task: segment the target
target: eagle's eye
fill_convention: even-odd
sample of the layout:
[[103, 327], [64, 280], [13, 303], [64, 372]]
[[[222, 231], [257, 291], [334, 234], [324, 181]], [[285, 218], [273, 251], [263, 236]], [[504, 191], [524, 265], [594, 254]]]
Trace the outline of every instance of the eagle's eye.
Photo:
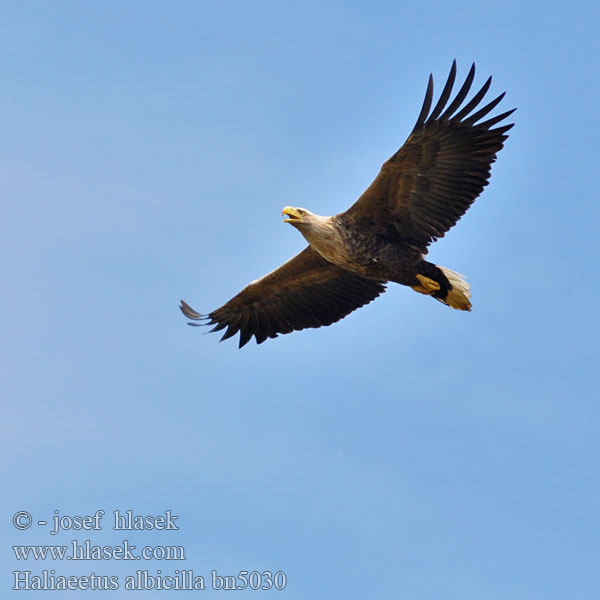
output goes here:
[[298, 210], [298, 214], [302, 217], [306, 216], [306, 212], [307, 211], [300, 209]]

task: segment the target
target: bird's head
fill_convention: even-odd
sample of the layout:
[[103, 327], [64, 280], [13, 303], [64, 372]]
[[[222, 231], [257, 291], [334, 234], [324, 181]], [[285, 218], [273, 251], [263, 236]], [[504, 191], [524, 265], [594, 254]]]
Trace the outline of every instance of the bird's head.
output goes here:
[[332, 238], [336, 237], [337, 231], [333, 224], [335, 217], [326, 217], [315, 214], [303, 208], [288, 207], [283, 208], [282, 214], [288, 217], [283, 221], [294, 226], [313, 247], [319, 251], [319, 248], [323, 249], [323, 243], [329, 244]]
[[310, 227], [310, 225], [314, 220], [317, 215], [315, 215], [306, 209], [303, 208], [286, 206], [282, 212], [282, 216], [287, 216], [288, 218], [284, 219], [284, 223], [289, 223], [297, 228]]

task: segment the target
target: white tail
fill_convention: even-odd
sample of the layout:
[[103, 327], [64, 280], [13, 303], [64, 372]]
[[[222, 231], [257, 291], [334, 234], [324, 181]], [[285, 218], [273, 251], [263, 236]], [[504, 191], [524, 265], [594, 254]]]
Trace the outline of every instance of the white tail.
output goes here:
[[452, 286], [445, 299], [441, 301], [454, 309], [470, 311], [471, 309], [471, 304], [469, 300], [471, 297], [470, 287], [463, 275], [449, 269], [437, 265], [442, 271]]

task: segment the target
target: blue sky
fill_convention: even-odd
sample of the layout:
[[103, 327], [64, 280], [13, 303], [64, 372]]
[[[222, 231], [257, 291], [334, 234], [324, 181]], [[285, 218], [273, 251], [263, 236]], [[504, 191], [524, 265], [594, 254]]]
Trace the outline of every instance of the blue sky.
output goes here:
[[[598, 505], [598, 240], [598, 7], [590, 2], [559, 3], [235, 2], [13, 2], [0, 8], [0, 79], [3, 290], [1, 298], [3, 410], [0, 434], [5, 489], [2, 495], [3, 590], [12, 587], [12, 571], [54, 569], [57, 574], [116, 574], [193, 569], [196, 574], [284, 570], [288, 585], [282, 592], [237, 591], [234, 598], [276, 598], [554, 599], [595, 597], [600, 587]], [[467, 275], [473, 291], [473, 313], [460, 313], [399, 286], [332, 327], [295, 333], [242, 349], [187, 326], [176, 305], [181, 297], [202, 312], [216, 309], [251, 280], [276, 267], [304, 246], [298, 233], [280, 221], [283, 205], [305, 206], [322, 215], [341, 212], [355, 200], [408, 135], [421, 106], [428, 75], [432, 71], [439, 92], [455, 57], [461, 79], [475, 60], [478, 84], [493, 74], [492, 94], [506, 90], [505, 109], [518, 107], [511, 136], [494, 167], [490, 186], [456, 227], [430, 250], [429, 259]], [[88, 562], [15, 561], [12, 544], [68, 544], [74, 539], [115, 546], [125, 538], [107, 522], [114, 509], [154, 516], [170, 508], [179, 518], [180, 531], [147, 531], [126, 536], [137, 545], [184, 545], [186, 561]], [[90, 515], [100, 508], [108, 513], [102, 531], [50, 533], [42, 526], [19, 532], [11, 524], [13, 513], [26, 509], [36, 521], [60, 515]], [[147, 597], [121, 588], [107, 597]]]

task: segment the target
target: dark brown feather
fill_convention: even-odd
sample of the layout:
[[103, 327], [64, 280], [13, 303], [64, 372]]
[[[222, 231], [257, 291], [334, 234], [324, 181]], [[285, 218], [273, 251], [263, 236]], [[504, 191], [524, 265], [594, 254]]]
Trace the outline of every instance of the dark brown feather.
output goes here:
[[292, 331], [329, 325], [339, 320], [358, 308], [370, 302], [385, 291], [385, 285], [381, 282], [359, 276], [328, 262], [309, 246], [300, 253], [271, 273], [251, 283], [222, 307], [206, 315], [199, 314], [183, 301], [180, 307], [185, 316], [195, 321], [204, 320], [206, 325], [215, 325], [214, 330], [227, 329], [222, 339], [226, 339], [240, 332], [239, 347], [244, 345], [254, 336], [259, 345], [269, 337], [276, 337], [280, 333], [288, 333]]
[[491, 165], [507, 137], [505, 133], [511, 128], [511, 124], [494, 129], [490, 128], [510, 115], [512, 110], [478, 124], [503, 98], [503, 94], [472, 114], [487, 93], [491, 83], [491, 77], [464, 107], [460, 108], [470, 89], [474, 78], [474, 64], [457, 95], [446, 110], [442, 113], [450, 97], [457, 66], [453, 63], [448, 80], [433, 111], [429, 114], [433, 96], [433, 84], [430, 76], [423, 106], [414, 129], [405, 143], [383, 166], [378, 176], [355, 204], [339, 217], [351, 228], [384, 237], [390, 241], [409, 244], [425, 250], [427, 245], [444, 235], [457, 222], [483, 190], [489, 181]]

